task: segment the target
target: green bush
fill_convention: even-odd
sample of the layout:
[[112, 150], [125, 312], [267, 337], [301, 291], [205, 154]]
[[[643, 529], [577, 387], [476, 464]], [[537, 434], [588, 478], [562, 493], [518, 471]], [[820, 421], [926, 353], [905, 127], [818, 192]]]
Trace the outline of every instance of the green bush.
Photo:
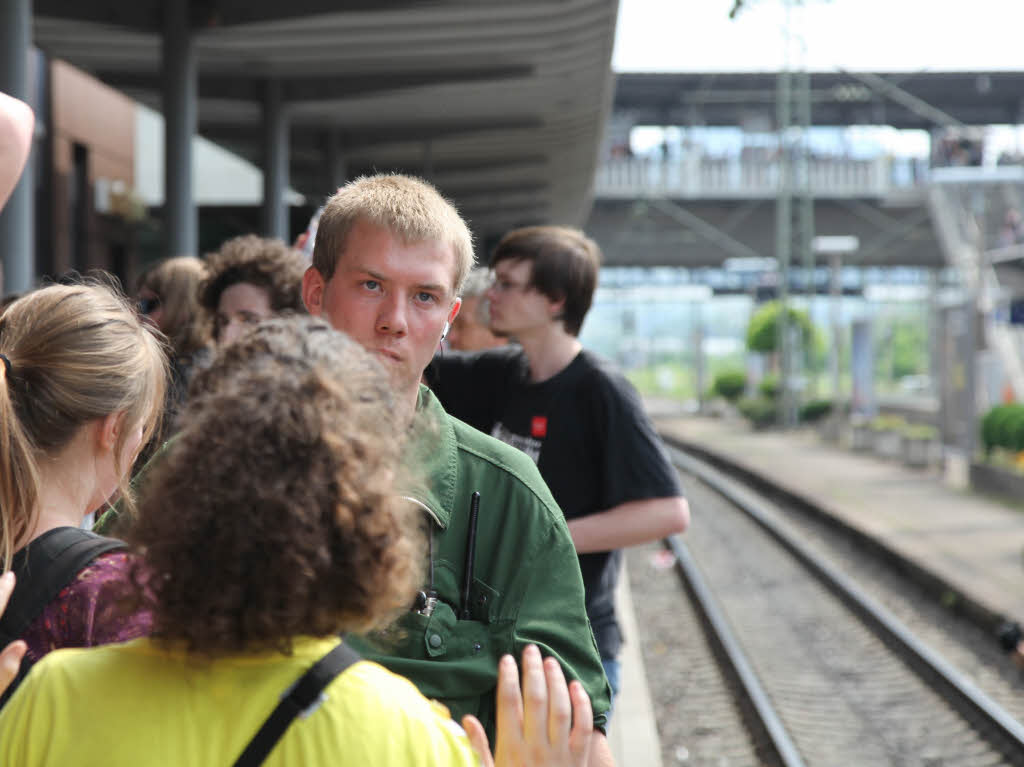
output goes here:
[[812, 400], [802, 405], [799, 411], [799, 420], [802, 422], [815, 422], [827, 416], [831, 413], [833, 406], [831, 400], [818, 399], [820, 400]]
[[777, 404], [772, 400], [762, 397], [744, 398], [738, 401], [737, 406], [742, 415], [748, 419], [755, 428], [763, 428], [776, 424], [778, 419], [778, 413]]
[[871, 420], [869, 427], [874, 431], [901, 431], [907, 426], [906, 422], [902, 417], [896, 416], [877, 416]]
[[980, 422], [980, 435], [982, 444], [986, 453], [990, 453], [993, 448], [998, 446], [997, 426], [1004, 413], [1005, 405], [998, 405], [991, 408], [982, 418]]
[[1007, 405], [997, 423], [997, 445], [1008, 450], [1019, 450], [1021, 441], [1020, 434], [1024, 426], [1024, 407], [1016, 405]]
[[939, 435], [938, 429], [933, 426], [925, 424], [909, 424], [902, 430], [902, 434], [906, 439], [931, 441], [937, 439]]
[[743, 371], [737, 370], [730, 370], [721, 372], [715, 376], [712, 386], [712, 391], [716, 394], [733, 403], [741, 397], [745, 390], [747, 382], [747, 376]]
[[985, 451], [989, 452], [994, 448], [1001, 448], [1012, 451], [1024, 450], [1024, 405], [1013, 403], [994, 406], [981, 420], [980, 426], [981, 438]]
[[765, 398], [769, 400], [777, 400], [779, 396], [781, 388], [778, 376], [770, 374], [765, 376], [760, 382], [758, 386], [759, 393]]

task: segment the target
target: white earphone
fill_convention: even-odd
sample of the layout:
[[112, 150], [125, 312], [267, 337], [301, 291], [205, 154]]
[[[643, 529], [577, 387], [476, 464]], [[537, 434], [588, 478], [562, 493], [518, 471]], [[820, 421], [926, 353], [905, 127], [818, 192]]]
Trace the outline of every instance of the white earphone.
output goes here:
[[450, 322], [446, 321], [443, 328], [441, 336], [441, 339], [444, 339], [447, 335], [450, 329]]

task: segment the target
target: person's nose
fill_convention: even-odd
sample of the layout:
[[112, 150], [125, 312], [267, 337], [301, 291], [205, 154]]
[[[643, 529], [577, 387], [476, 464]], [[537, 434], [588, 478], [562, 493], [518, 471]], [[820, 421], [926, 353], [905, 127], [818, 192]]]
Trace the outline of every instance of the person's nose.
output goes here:
[[225, 345], [234, 342], [237, 338], [241, 336], [247, 326], [236, 317], [232, 317], [222, 328], [220, 334], [220, 342]]
[[400, 295], [391, 295], [385, 297], [380, 305], [377, 320], [377, 328], [378, 332], [394, 335], [404, 335], [408, 329], [405, 303]]

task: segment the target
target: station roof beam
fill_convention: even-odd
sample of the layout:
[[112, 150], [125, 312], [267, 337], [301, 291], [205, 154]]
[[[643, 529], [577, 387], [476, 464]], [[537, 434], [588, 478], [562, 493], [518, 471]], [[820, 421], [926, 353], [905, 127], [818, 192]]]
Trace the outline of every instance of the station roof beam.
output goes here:
[[[315, 198], [326, 194], [338, 178], [369, 170], [403, 170], [430, 177], [456, 204], [468, 209], [488, 186], [516, 185], [518, 197], [542, 195], [534, 204], [525, 199], [514, 217], [580, 226], [589, 210], [598, 146], [612, 102], [613, 80], [610, 68], [617, 5], [603, 0], [535, 0], [519, 3], [467, 0], [188, 0], [198, 71], [198, 132], [259, 163], [271, 144], [262, 127], [267, 81], [276, 81], [287, 122], [288, 179], [293, 187]], [[95, 75], [148, 105], [159, 107], [161, 0], [34, 0], [34, 41], [41, 49]], [[510, 217], [489, 209], [472, 221], [481, 243], [497, 233]]]

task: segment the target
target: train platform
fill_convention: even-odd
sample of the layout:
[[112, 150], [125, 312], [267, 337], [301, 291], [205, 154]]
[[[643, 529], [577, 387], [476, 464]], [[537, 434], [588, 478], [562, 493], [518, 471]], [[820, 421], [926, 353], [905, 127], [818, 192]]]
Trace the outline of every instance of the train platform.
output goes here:
[[647, 681], [647, 675], [640, 647], [640, 635], [633, 607], [633, 600], [626, 563], [624, 562], [616, 592], [616, 609], [625, 639], [620, 656], [622, 667], [621, 689], [616, 701], [608, 734], [609, 744], [616, 763], [619, 767], [662, 767], [660, 746], [653, 705]]
[[[752, 431], [744, 420], [672, 415], [659, 408], [650, 408], [657, 428], [665, 437], [694, 446], [765, 479], [878, 541], [943, 585], [951, 602], [961, 601], [983, 614], [1007, 616], [1024, 622], [1024, 510], [984, 495], [948, 486], [939, 472], [907, 469], [901, 463], [863, 454], [823, 441], [814, 430]], [[699, 525], [701, 509], [692, 509], [692, 525]]]

